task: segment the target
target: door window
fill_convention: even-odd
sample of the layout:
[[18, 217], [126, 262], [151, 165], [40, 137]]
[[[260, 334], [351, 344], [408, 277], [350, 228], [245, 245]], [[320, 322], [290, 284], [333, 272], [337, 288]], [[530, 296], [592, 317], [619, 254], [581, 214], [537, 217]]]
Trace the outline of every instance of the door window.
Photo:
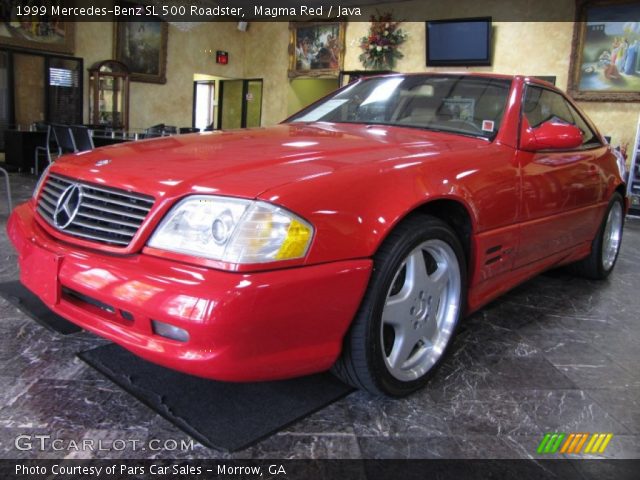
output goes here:
[[524, 114], [533, 129], [548, 121], [559, 121], [565, 123], [573, 124], [574, 120], [567, 104], [562, 96], [553, 91], [538, 87], [531, 86], [527, 86], [523, 107]]
[[601, 143], [597, 136], [582, 117], [564, 97], [560, 94], [551, 90], [542, 87], [527, 85], [523, 105], [523, 114], [532, 128], [536, 128], [545, 122], [550, 121], [560, 122], [574, 125], [580, 129], [583, 135], [583, 141], [582, 146], [588, 148], [601, 145]]
[[589, 126], [582, 116], [570, 105], [569, 106], [574, 118], [574, 123], [581, 131], [583, 135], [583, 147], [591, 147], [598, 146], [602, 145], [601, 141], [595, 133]]
[[227, 129], [255, 127], [260, 126], [261, 122], [262, 88], [262, 79], [242, 79], [240, 80], [224, 80], [220, 82], [220, 102], [218, 118], [218, 128]]

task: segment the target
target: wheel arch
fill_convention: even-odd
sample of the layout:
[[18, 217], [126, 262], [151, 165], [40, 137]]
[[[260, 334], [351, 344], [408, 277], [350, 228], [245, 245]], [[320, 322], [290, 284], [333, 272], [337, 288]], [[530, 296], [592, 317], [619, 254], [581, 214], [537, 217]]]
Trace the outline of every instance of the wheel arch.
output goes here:
[[[462, 269], [458, 272], [460, 276], [459, 307], [448, 338], [442, 352], [430, 369], [413, 380], [408, 380], [393, 376], [384, 365], [385, 348], [381, 340], [385, 338], [381, 328], [383, 313], [375, 308], [382, 308], [378, 299], [384, 300], [389, 292], [389, 282], [395, 282], [395, 275], [389, 276], [395, 270], [389, 269], [389, 265], [401, 268], [402, 264], [398, 262], [417, 245], [413, 242], [419, 237], [420, 226], [429, 225], [439, 228], [439, 235], [450, 239], [452, 234], [459, 239], [461, 245], [453, 248], [453, 256], [464, 255], [468, 258], [471, 249], [474, 222], [468, 207], [461, 200], [444, 197], [431, 199], [398, 216], [397, 221], [390, 224], [376, 250], [375, 255], [380, 262], [371, 277], [359, 311], [345, 336], [342, 354], [332, 368], [333, 373], [347, 383], [359, 388], [363, 388], [376, 395], [399, 397], [410, 393], [424, 384], [449, 350], [450, 343], [460, 319], [466, 310], [468, 282], [466, 272]], [[443, 232], [441, 221], [452, 228], [453, 233]], [[395, 241], [399, 241], [401, 246], [400, 253], [396, 254]], [[425, 214], [435, 217], [428, 220], [420, 216]], [[399, 380], [405, 380], [407, 385], [399, 385]], [[405, 235], [409, 235], [409, 241], [404, 241]], [[461, 247], [463, 252], [459, 253]]]
[[630, 206], [630, 200], [628, 196], [628, 187], [626, 182], [622, 181], [617, 184], [614, 188], [609, 191], [609, 196], [606, 201], [610, 201], [611, 197], [616, 193], [619, 193], [622, 198], [623, 202], [623, 207], [625, 214], [625, 216], [628, 211]]
[[473, 236], [475, 221], [470, 209], [465, 202], [457, 198], [447, 197], [441, 197], [429, 200], [415, 207], [404, 214], [398, 220], [388, 231], [384, 239], [396, 228], [396, 226], [407, 218], [417, 214], [426, 214], [440, 219], [452, 228], [460, 242], [462, 246], [467, 264], [467, 273], [470, 273], [473, 243]]

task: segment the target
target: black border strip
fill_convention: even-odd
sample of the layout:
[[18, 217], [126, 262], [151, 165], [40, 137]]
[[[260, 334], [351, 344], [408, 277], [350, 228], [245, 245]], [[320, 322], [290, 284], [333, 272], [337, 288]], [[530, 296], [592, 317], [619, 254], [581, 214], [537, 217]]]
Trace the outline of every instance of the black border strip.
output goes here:
[[[586, 4], [595, 5], [637, 4], [636, 0], [496, 0], [492, 2], [466, 2], [459, 8], [446, 0], [423, 1], [415, 0], [401, 1], [362, 0], [363, 5], [356, 6], [358, 0], [350, 0], [346, 5], [338, 0], [218, 0], [214, 2], [205, 2], [193, 0], [133, 0], [139, 7], [124, 12], [115, 10], [113, 0], [94, 0], [90, 2], [81, 2], [77, 0], [48, 0], [39, 4], [47, 7], [44, 17], [56, 16], [57, 20], [78, 22], [87, 21], [98, 22], [116, 20], [120, 22], [148, 20], [155, 16], [171, 22], [253, 22], [332, 21], [369, 22], [371, 16], [391, 11], [397, 21], [419, 22], [457, 18], [468, 18], [491, 15], [494, 22], [572, 22], [576, 20], [576, 12]], [[14, 14], [17, 7], [34, 6], [33, 0], [17, 0], [13, 2]], [[6, 21], [8, 13], [0, 8], [0, 20]], [[606, 18], [606, 12], [598, 20], [616, 21], [616, 17]]]
[[[416, 479], [460, 480], [501, 479], [536, 480], [549, 478], [566, 480], [581, 479], [596, 479], [637, 480], [637, 473], [640, 469], [640, 460], [384, 460], [284, 460], [280, 459], [238, 460], [69, 460], [0, 460], [0, 476], [4, 479], [35, 479], [55, 478], [59, 480], [94, 479], [153, 479], [157, 480], [182, 479], [211, 479], [215, 478], [236, 479], [271, 478], [293, 480], [335, 480], [411, 480]], [[61, 466], [66, 470], [76, 468], [78, 473], [54, 475], [54, 469]], [[246, 468], [259, 467], [262, 475], [246, 473]], [[90, 471], [92, 467], [101, 469], [100, 475]], [[276, 474], [280, 467], [284, 468], [285, 474]], [[114, 468], [116, 473], [109, 474], [107, 468]]]

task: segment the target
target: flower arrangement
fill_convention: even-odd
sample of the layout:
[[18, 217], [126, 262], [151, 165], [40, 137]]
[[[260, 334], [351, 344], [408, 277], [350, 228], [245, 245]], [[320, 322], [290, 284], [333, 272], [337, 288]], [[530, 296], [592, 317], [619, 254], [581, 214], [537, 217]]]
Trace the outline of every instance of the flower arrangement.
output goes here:
[[395, 66], [396, 60], [404, 56], [397, 48], [407, 39], [407, 34], [398, 28], [399, 22], [393, 22], [391, 12], [377, 16], [371, 16], [371, 24], [368, 36], [361, 38], [360, 46], [363, 51], [359, 58], [365, 68], [369, 68], [378, 70], [393, 69]]

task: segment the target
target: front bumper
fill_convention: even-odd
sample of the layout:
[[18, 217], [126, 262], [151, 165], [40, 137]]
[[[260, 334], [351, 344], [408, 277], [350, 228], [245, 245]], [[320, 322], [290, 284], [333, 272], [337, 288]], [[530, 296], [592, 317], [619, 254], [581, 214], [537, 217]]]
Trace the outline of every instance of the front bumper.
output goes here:
[[[368, 281], [372, 266], [371, 259], [358, 259], [304, 267], [245, 274], [227, 272], [190, 265], [142, 254], [123, 256], [108, 255], [62, 242], [48, 235], [35, 220], [33, 206], [31, 201], [16, 208], [10, 217], [7, 228], [9, 236], [18, 251], [21, 281], [53, 311], [83, 328], [115, 342], [144, 358], [167, 367], [200, 376], [228, 381], [253, 381], [292, 377], [329, 369], [340, 353], [343, 337], [357, 310]], [[185, 342], [170, 340], [153, 333], [151, 320], [167, 323], [188, 331], [189, 340]]]

